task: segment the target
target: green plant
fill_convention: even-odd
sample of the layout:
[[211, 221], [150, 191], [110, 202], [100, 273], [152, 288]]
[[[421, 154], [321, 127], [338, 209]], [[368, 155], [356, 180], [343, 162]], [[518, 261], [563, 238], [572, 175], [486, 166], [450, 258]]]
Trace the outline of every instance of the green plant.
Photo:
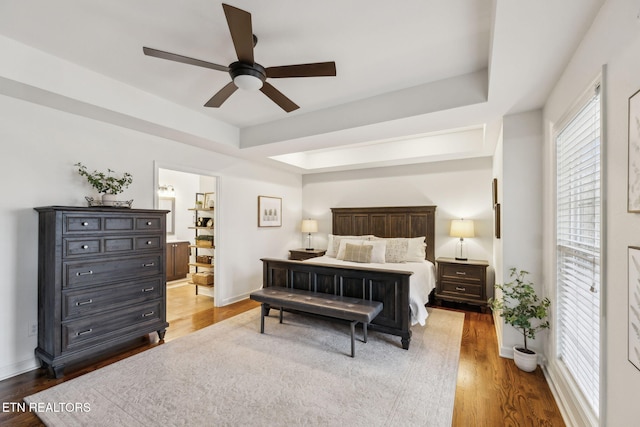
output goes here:
[[527, 348], [527, 338], [534, 339], [538, 331], [549, 328], [549, 323], [547, 319], [550, 303], [549, 298], [539, 299], [532, 284], [526, 277], [529, 272], [511, 267], [510, 274], [512, 281], [501, 285], [496, 283], [495, 288], [501, 290], [503, 294], [502, 300], [490, 299], [491, 308], [500, 312], [500, 316], [504, 318], [505, 322], [511, 325], [519, 331], [524, 336], [524, 349], [520, 349], [527, 353], [534, 353]]
[[92, 186], [96, 189], [98, 193], [107, 194], [112, 194], [114, 195], [122, 193], [132, 182], [132, 175], [127, 172], [125, 172], [119, 179], [112, 175], [116, 172], [108, 168], [107, 173], [95, 171], [89, 172], [86, 167], [81, 163], [79, 162], [73, 165], [77, 166], [79, 175], [85, 177], [91, 186]]

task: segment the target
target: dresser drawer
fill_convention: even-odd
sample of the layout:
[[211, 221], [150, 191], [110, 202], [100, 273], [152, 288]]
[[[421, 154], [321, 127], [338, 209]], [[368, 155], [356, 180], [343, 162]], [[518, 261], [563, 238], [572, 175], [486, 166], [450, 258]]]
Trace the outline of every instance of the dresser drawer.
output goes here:
[[101, 239], [97, 238], [86, 238], [84, 239], [63, 239], [63, 244], [64, 250], [63, 257], [82, 256], [102, 253], [101, 252]]
[[134, 281], [112, 286], [101, 286], [77, 290], [63, 291], [62, 301], [62, 320], [68, 320], [74, 317], [78, 317], [86, 315], [94, 315], [104, 311], [116, 308], [121, 306], [141, 303], [159, 298], [163, 296], [164, 282], [159, 278], [155, 278], [150, 280]]
[[119, 257], [106, 260], [98, 259], [94, 260], [72, 261], [63, 262], [63, 288], [69, 288], [109, 283], [130, 278], [147, 277], [159, 274], [164, 275], [163, 255], [160, 253], [126, 258]]
[[438, 267], [442, 269], [440, 275], [443, 280], [463, 280], [468, 283], [474, 282], [479, 284], [485, 282], [485, 267], [470, 265], [440, 264]]
[[63, 233], [81, 233], [101, 231], [103, 218], [99, 216], [81, 215], [63, 215]]
[[161, 323], [164, 316], [164, 306], [162, 300], [156, 301], [106, 312], [102, 314], [62, 323], [61, 327], [62, 351], [75, 350], [102, 342], [112, 336], [116, 336], [136, 329], [146, 323]]
[[446, 294], [451, 296], [455, 296], [477, 298], [482, 298], [482, 286], [468, 283], [460, 283], [445, 281], [443, 280], [441, 284], [441, 293]]
[[162, 222], [161, 217], [153, 216], [155, 217], [136, 217], [135, 226], [136, 230], [150, 230], [157, 231], [162, 229]]

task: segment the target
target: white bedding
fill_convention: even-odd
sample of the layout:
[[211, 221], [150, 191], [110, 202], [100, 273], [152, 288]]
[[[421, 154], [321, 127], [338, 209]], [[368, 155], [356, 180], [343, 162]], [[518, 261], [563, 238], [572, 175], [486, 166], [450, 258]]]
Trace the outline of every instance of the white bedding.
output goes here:
[[428, 301], [430, 292], [435, 288], [435, 268], [434, 264], [426, 260], [422, 262], [393, 263], [375, 264], [367, 264], [345, 261], [326, 256], [322, 256], [304, 261], [308, 263], [371, 268], [372, 269], [409, 271], [414, 273], [410, 277], [410, 299], [411, 325], [418, 323], [423, 326], [428, 315], [425, 305]]

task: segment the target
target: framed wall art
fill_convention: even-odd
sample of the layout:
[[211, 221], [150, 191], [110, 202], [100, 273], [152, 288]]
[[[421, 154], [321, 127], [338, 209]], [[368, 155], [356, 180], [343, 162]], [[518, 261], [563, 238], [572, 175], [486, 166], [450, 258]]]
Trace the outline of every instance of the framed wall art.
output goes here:
[[495, 210], [495, 207], [498, 202], [498, 182], [497, 178], [494, 178], [492, 182], [492, 197], [493, 201], [492, 205], [494, 208]]
[[640, 371], [640, 247], [629, 246], [628, 249], [628, 360]]
[[494, 207], [494, 217], [495, 237], [498, 239], [502, 238], [501, 237], [501, 205], [500, 203], [496, 203]]
[[258, 196], [258, 227], [280, 227], [282, 224], [282, 199], [277, 197], [262, 196]]
[[629, 98], [628, 109], [629, 116], [628, 119], [628, 212], [640, 212], [640, 89]]

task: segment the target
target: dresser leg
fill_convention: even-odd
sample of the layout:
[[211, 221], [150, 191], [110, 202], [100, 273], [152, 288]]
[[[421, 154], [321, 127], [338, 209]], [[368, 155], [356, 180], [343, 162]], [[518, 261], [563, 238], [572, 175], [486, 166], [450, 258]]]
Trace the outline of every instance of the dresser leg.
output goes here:
[[63, 364], [53, 366], [45, 362], [42, 362], [42, 366], [46, 369], [48, 377], [53, 378], [60, 378], [64, 375], [64, 371], [65, 365]]
[[158, 330], [157, 333], [160, 341], [162, 341], [164, 340], [165, 332], [166, 334], [166, 329], [161, 329], [163, 330]]

